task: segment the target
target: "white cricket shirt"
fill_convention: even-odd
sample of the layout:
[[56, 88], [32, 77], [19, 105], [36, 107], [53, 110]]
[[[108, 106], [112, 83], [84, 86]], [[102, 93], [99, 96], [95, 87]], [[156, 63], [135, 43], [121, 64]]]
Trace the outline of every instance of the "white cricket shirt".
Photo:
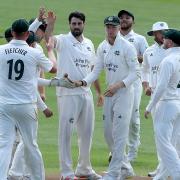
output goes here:
[[154, 90], [156, 86], [159, 74], [159, 66], [162, 61], [166, 55], [166, 51], [167, 50], [163, 49], [162, 45], [160, 45], [157, 43], [154, 44], [148, 48], [146, 50], [143, 56], [142, 71], [142, 82], [149, 82], [149, 86]]
[[156, 105], [159, 100], [163, 101], [170, 100], [180, 100], [179, 94], [177, 86], [179, 82], [180, 78], [180, 47], [174, 47], [167, 50], [168, 51], [168, 55], [165, 57], [160, 65], [160, 72], [159, 79], [157, 83], [157, 86], [154, 92], [151, 100], [146, 109], [146, 110], [150, 112], [155, 105]]
[[120, 32], [120, 35], [131, 43], [135, 48], [137, 52], [138, 57], [139, 56], [143, 56], [143, 54], [148, 47], [148, 45], [147, 41], [145, 37], [141, 35], [136, 33], [132, 30], [126, 35], [122, 35]]
[[106, 73], [106, 81], [108, 85], [112, 85], [113, 84], [120, 81], [123, 81], [126, 86], [127, 87], [131, 85], [138, 77], [137, 75], [140, 75], [139, 70], [139, 64], [137, 60], [137, 54], [135, 48], [128, 41], [121, 37], [119, 33], [118, 34], [113, 45], [110, 45], [108, 41], [104, 40], [99, 46], [97, 50], [97, 61], [93, 70], [84, 80], [89, 84], [96, 80], [102, 69], [105, 69]]
[[[93, 43], [88, 39], [84, 37], [82, 42], [77, 41], [77, 40], [70, 32], [67, 34], [63, 34], [56, 36], [55, 36], [57, 40], [56, 48], [57, 54], [57, 77], [61, 78], [66, 73], [67, 73], [69, 78], [73, 80], [81, 80], [85, 77], [91, 72], [91, 67], [94, 63], [95, 58], [95, 52]], [[70, 89], [62, 87], [57, 87], [57, 95], [59, 96], [66, 95], [70, 95], [83, 94], [90, 90], [90, 89], [89, 85], [88, 87], [81, 87], [73, 89]]]
[[37, 101], [37, 93], [36, 95], [37, 87], [37, 73], [38, 67], [40, 67], [46, 71], [50, 71], [51, 70], [53, 66], [52, 64], [44, 54], [40, 52], [40, 51], [28, 46], [28, 45], [25, 41], [17, 40], [12, 40], [10, 43], [3, 45], [0, 46], [0, 90], [1, 88], [0, 95], [0, 103], [11, 104], [16, 104], [33, 103]]

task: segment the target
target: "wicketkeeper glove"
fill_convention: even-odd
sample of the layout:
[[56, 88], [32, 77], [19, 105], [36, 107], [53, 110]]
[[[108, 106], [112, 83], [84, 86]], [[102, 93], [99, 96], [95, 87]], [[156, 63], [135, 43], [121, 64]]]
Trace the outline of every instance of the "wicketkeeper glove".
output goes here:
[[49, 85], [50, 86], [57, 86], [69, 88], [75, 88], [76, 87], [74, 83], [69, 80], [69, 79], [65, 77], [58, 79], [60, 78], [54, 77], [55, 78], [51, 79], [51, 81]]

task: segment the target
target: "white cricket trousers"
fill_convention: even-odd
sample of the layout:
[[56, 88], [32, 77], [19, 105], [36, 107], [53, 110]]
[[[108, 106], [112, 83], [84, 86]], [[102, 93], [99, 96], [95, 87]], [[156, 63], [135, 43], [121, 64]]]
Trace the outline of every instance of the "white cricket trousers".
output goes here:
[[26, 104], [12, 105], [0, 104], [0, 176], [1, 180], [7, 180], [7, 175], [11, 158], [11, 154], [13, 146], [15, 135], [15, 124], [18, 129], [21, 135], [24, 145], [24, 156], [28, 171], [31, 175], [31, 180], [45, 180], [45, 175], [43, 162], [42, 157], [37, 144], [37, 130], [38, 126], [37, 117], [37, 113], [36, 104]]
[[9, 175], [16, 177], [18, 177], [19, 175], [19, 177], [27, 175], [29, 175], [29, 173], [26, 167], [26, 165], [24, 161], [24, 145], [22, 141], [22, 139], [20, 136], [20, 142], [17, 147], [13, 158], [12, 164], [9, 170]]
[[76, 174], [88, 175], [93, 173], [92, 167], [90, 161], [90, 152], [92, 140], [93, 131], [94, 127], [94, 107], [92, 94], [91, 92], [87, 92], [86, 94], [75, 95], [63, 96], [58, 97], [58, 101], [59, 123], [59, 147], [61, 174], [64, 177], [74, 175], [74, 172], [72, 167], [71, 148], [71, 137], [73, 130], [74, 127], [78, 128], [77, 129], [79, 152], [78, 164], [76, 170]]
[[158, 153], [163, 164], [169, 173], [173, 180], [179, 180], [180, 178], [180, 161], [176, 148], [176, 146], [178, 142], [178, 135], [180, 128], [180, 101], [176, 100], [169, 100], [165, 101], [161, 101], [157, 104], [155, 113], [154, 118], [155, 138]]
[[108, 175], [114, 177], [118, 177], [121, 171], [122, 161], [124, 160], [124, 156], [126, 144], [128, 139], [129, 126], [132, 110], [134, 100], [134, 96], [133, 87], [131, 86], [132, 87], [119, 89], [117, 93], [112, 97], [105, 97], [104, 108], [104, 113], [103, 117], [104, 121], [104, 135], [109, 148], [110, 152], [112, 152], [112, 157], [108, 170]]
[[133, 105], [131, 118], [130, 121], [129, 132], [128, 147], [130, 154], [132, 150], [132, 153], [138, 151], [138, 148], [140, 144], [140, 114], [139, 110], [140, 104], [142, 93], [142, 83], [140, 78], [133, 83], [134, 93], [134, 101]]

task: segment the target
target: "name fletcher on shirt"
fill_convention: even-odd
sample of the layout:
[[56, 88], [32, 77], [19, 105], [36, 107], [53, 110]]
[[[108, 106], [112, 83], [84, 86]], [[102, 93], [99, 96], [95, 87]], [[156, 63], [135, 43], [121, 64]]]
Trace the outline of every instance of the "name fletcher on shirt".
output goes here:
[[5, 53], [8, 54], [16, 53], [21, 54], [22, 54], [24, 57], [27, 53], [28, 52], [23, 49], [17, 48], [7, 48], [9, 49], [5, 49]]

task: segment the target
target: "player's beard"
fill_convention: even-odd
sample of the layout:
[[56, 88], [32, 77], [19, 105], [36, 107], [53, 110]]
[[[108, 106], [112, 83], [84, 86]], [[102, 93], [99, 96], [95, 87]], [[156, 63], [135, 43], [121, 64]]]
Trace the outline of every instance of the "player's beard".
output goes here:
[[[121, 30], [126, 31], [132, 28], [132, 24], [123, 23], [121, 24], [120, 26]], [[126, 25], [124, 26], [123, 24], [124, 24]]]
[[79, 37], [83, 32], [83, 30], [77, 29], [73, 29], [75, 30], [71, 30], [72, 35], [75, 37]]
[[163, 43], [163, 39], [160, 39], [156, 37], [154, 37], [154, 40], [160, 45], [164, 44]]

